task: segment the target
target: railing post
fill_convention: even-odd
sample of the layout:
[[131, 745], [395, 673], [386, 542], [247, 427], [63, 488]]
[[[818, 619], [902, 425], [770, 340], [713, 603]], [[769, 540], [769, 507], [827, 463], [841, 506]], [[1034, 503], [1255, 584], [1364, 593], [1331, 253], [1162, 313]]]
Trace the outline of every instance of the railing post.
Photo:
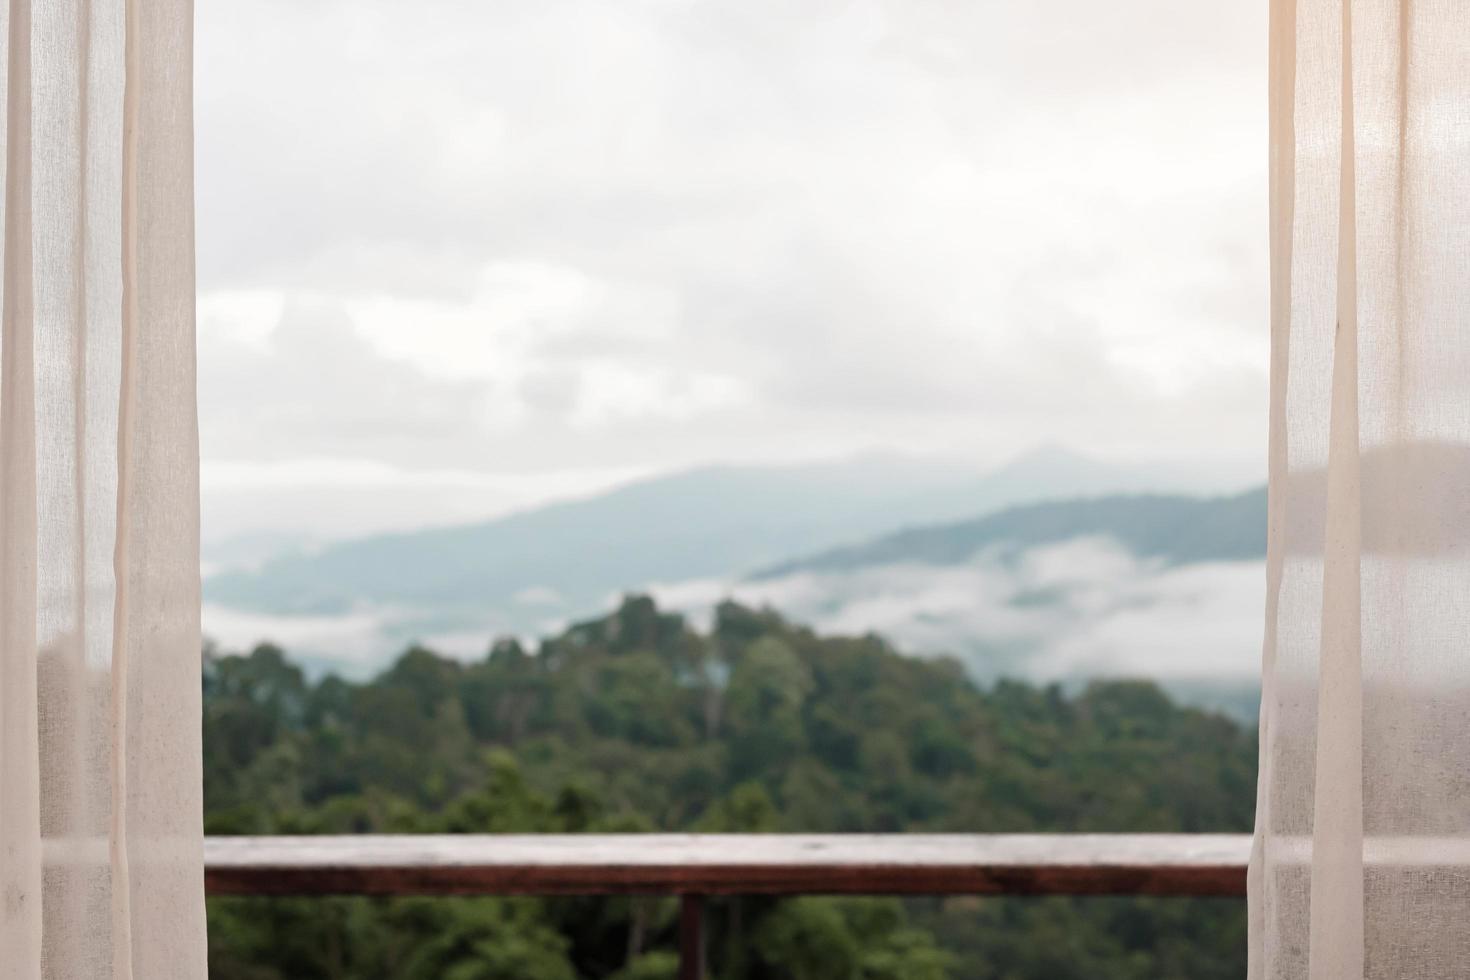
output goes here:
[[705, 974], [704, 895], [684, 892], [680, 897], [679, 980], [704, 980]]

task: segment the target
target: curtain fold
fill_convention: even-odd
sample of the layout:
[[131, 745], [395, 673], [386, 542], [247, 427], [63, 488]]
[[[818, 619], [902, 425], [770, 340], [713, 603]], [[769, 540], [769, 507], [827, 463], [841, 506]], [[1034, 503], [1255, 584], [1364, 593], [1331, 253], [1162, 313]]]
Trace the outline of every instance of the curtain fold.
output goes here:
[[195, 394], [192, 115], [192, 0], [6, 0], [4, 26], [4, 254], [0, 334], [0, 978], [199, 978], [206, 974], [202, 865], [197, 427]]
[[1470, 835], [1470, 5], [1449, 0], [1271, 0], [1270, 107], [1272, 358], [1267, 602], [1256, 839], [1250, 870], [1250, 977], [1254, 980], [1454, 977], [1470, 968]]

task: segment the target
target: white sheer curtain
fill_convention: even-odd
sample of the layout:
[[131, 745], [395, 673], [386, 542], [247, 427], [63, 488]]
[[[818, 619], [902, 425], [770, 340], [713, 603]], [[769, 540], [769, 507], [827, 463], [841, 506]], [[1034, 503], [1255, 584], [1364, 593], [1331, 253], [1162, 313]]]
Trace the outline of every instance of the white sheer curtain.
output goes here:
[[1459, 0], [1271, 0], [1272, 401], [1268, 597], [1257, 831], [1250, 886], [1251, 978], [1333, 980], [1470, 976], [1470, 4]]
[[197, 434], [194, 379], [191, 0], [8, 0], [4, 26], [3, 330], [0, 334], [0, 784], [0, 976], [7, 978], [182, 978], [205, 976], [202, 869]]

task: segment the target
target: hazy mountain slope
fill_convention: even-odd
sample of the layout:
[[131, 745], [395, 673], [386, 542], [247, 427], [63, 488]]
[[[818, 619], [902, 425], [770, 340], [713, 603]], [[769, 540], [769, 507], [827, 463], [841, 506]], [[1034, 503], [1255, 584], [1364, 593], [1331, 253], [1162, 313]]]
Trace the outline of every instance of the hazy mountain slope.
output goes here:
[[984, 680], [1005, 676], [1072, 683], [1095, 677], [1139, 676], [1157, 679], [1186, 699], [1248, 716], [1254, 709], [1264, 602], [1265, 492], [1261, 489], [1231, 496], [1120, 495], [1027, 504], [969, 520], [918, 527], [782, 564], [745, 577], [677, 583], [656, 590], [661, 602], [699, 617], [725, 598], [773, 609], [823, 631], [848, 634], [877, 633], [914, 655], [945, 654], [961, 659], [972, 676]]
[[769, 579], [804, 571], [824, 572], [903, 563], [950, 565], [966, 562], [986, 548], [1004, 546], [1019, 550], [1085, 537], [1110, 537], [1140, 559], [1159, 559], [1170, 565], [1207, 561], [1239, 561], [1265, 556], [1266, 490], [1260, 488], [1229, 497], [1199, 498], [1153, 494], [1042, 502], [1007, 509], [972, 520], [902, 530], [863, 544], [837, 548], [759, 571], [752, 578]]
[[952, 520], [1027, 500], [1166, 485], [1186, 475], [1099, 462], [1054, 447], [1032, 452], [991, 473], [909, 459], [881, 457], [826, 464], [778, 467], [713, 467], [647, 480], [589, 499], [551, 506], [479, 524], [373, 537], [279, 557], [257, 567], [219, 573], [205, 581], [206, 599], [219, 605], [275, 613], [333, 613], [364, 604], [391, 604], [422, 611], [475, 610], [509, 628], [519, 628], [532, 612], [540, 623], [551, 613], [578, 615], [596, 611], [612, 594], [653, 582], [739, 574], [795, 554], [820, 550], [908, 525]]
[[922, 499], [931, 488], [941, 489], [976, 477], [927, 467], [861, 463], [781, 469], [709, 468], [641, 482], [589, 499], [562, 503], [478, 524], [370, 537], [278, 558], [257, 569], [211, 576], [205, 590], [211, 601], [282, 612], [327, 611], [364, 601], [442, 604], [497, 603], [529, 589], [552, 590], [568, 602], [600, 600], [604, 594], [652, 577], [696, 575], [745, 567], [789, 552], [790, 545], [822, 546], [855, 528], [880, 529], [888, 520], [882, 516], [896, 497]]

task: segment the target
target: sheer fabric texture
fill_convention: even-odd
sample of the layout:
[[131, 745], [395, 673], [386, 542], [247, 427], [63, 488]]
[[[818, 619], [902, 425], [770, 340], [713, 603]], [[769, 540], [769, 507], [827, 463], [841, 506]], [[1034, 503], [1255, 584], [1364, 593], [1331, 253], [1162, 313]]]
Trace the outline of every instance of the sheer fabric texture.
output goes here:
[[1437, 0], [1271, 0], [1272, 377], [1268, 599], [1256, 845], [1249, 873], [1252, 980], [1464, 977], [1470, 969], [1470, 4]]
[[205, 976], [202, 852], [197, 432], [194, 379], [194, 274], [192, 181], [191, 0], [5, 0], [3, 29], [3, 322], [0, 326], [0, 978], [193, 978]]

